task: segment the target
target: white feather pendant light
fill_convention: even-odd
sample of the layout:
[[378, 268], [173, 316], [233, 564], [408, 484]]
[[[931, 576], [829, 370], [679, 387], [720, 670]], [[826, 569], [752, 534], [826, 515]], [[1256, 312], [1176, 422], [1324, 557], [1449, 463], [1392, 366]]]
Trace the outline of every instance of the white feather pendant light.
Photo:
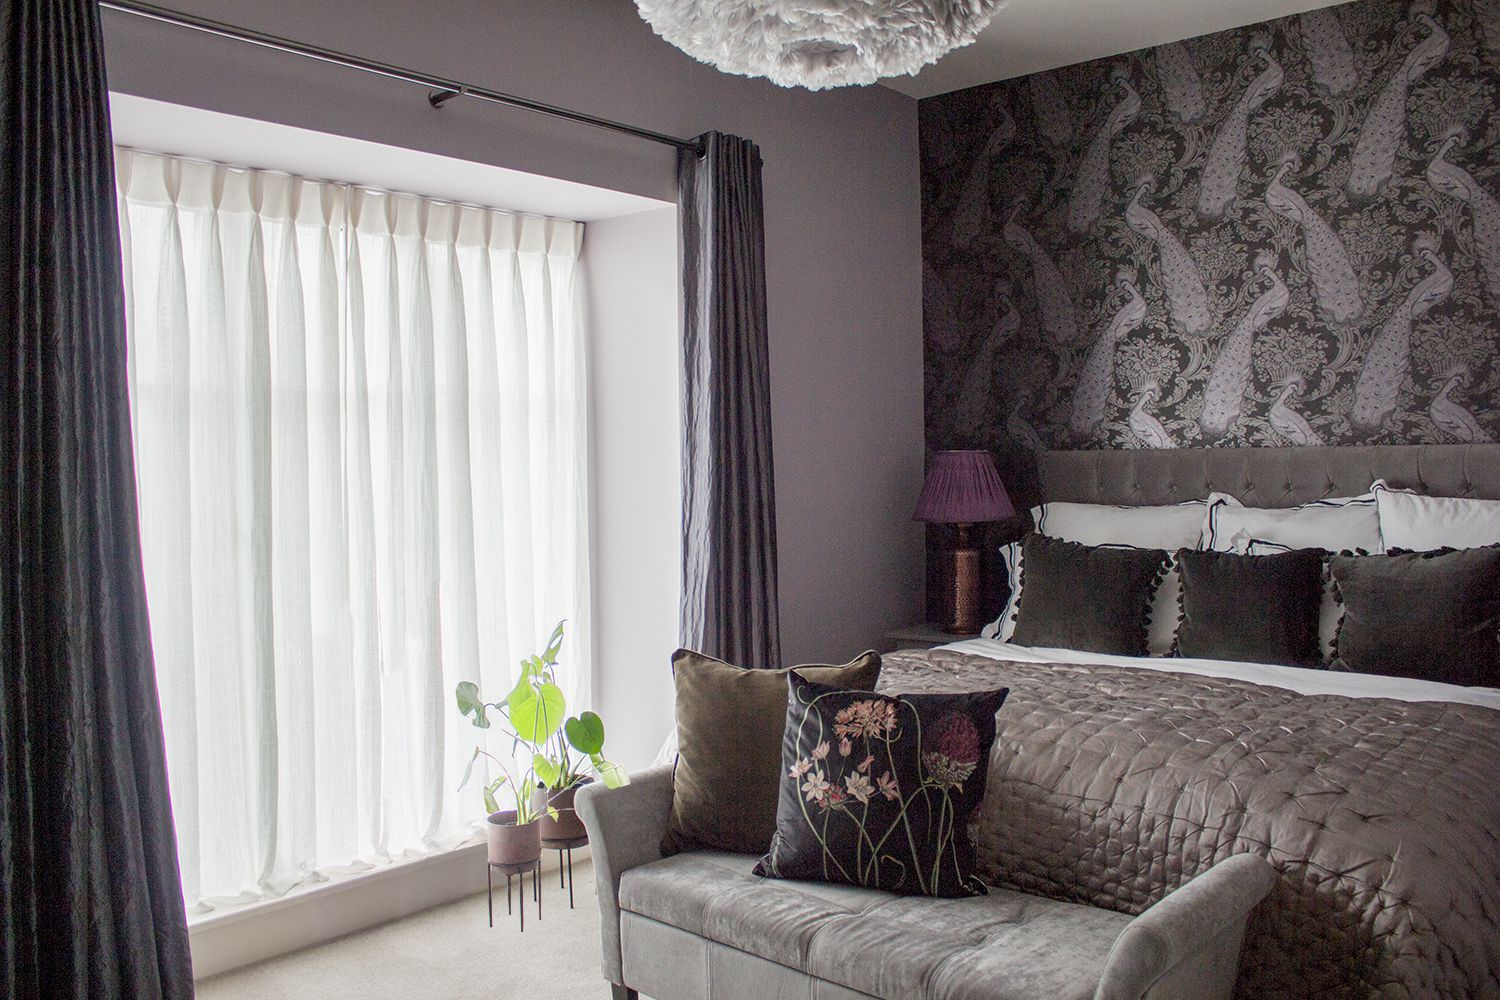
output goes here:
[[1004, 0], [635, 0], [641, 15], [662, 38], [690, 55], [727, 73], [764, 77], [781, 86], [802, 86], [811, 90], [870, 83], [885, 77], [912, 74], [954, 49], [971, 44]]

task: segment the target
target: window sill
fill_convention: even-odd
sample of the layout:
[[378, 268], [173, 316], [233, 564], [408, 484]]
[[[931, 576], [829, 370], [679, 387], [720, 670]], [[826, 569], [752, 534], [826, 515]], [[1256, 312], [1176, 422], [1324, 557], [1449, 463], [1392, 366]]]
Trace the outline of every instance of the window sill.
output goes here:
[[339, 893], [362, 890], [382, 880], [414, 876], [424, 869], [443, 866], [452, 862], [456, 856], [482, 853], [483, 844], [476, 839], [457, 848], [420, 857], [395, 861], [361, 871], [332, 875], [298, 885], [279, 896], [268, 896], [243, 902], [219, 901], [203, 912], [196, 914], [189, 912], [187, 921], [190, 932], [222, 926], [303, 905], [312, 897], [328, 898]]
[[[284, 896], [216, 910], [191, 921], [189, 927], [195, 979], [202, 979], [330, 940], [486, 890], [485, 844], [478, 842], [450, 851], [338, 878], [297, 889]], [[557, 852], [544, 852], [543, 871], [557, 872]], [[575, 864], [587, 856], [587, 848], [575, 853]]]

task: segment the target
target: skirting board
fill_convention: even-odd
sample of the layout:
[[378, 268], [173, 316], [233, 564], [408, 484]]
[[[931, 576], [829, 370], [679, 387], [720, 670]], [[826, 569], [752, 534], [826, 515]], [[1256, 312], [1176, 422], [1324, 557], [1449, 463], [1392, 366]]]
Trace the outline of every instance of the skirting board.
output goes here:
[[[327, 883], [317, 888], [205, 918], [189, 928], [195, 979], [201, 979], [318, 944], [486, 890], [485, 846], [482, 842], [439, 855]], [[593, 892], [593, 875], [585, 868], [583, 881], [575, 882], [575, 892], [586, 898]], [[543, 871], [556, 879], [558, 852], [544, 851]], [[587, 846], [573, 851], [575, 869], [590, 856]], [[543, 892], [558, 890], [544, 877]]]

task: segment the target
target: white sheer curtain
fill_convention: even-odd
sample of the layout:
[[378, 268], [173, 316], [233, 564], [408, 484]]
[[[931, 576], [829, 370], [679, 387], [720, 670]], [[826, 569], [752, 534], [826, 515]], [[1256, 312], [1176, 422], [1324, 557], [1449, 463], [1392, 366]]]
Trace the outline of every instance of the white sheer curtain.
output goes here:
[[471, 678], [497, 699], [509, 691], [519, 658], [535, 650], [559, 618], [570, 620], [562, 678], [573, 712], [588, 703], [590, 670], [584, 337], [579, 306], [581, 225], [121, 149], [117, 151], [131, 355], [132, 411], [150, 611], [186, 897], [190, 903], [281, 893], [302, 882], [454, 846], [470, 836], [483, 812], [477, 789], [456, 790], [477, 732], [454, 709], [455, 682]]

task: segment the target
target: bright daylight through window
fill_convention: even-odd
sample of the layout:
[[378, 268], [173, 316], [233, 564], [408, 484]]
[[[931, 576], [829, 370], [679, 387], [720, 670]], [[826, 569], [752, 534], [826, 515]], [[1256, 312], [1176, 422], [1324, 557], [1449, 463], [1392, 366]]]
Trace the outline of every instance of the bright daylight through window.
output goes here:
[[131, 396], [145, 570], [185, 893], [191, 908], [282, 893], [299, 884], [456, 846], [470, 836], [483, 813], [478, 794], [456, 790], [476, 732], [454, 707], [456, 682], [475, 679], [485, 691], [508, 690], [517, 663], [565, 617], [570, 623], [560, 679], [570, 705], [588, 703], [590, 640], [584, 338], [579, 304], [581, 224], [119, 149], [117, 156], [129, 323]]

